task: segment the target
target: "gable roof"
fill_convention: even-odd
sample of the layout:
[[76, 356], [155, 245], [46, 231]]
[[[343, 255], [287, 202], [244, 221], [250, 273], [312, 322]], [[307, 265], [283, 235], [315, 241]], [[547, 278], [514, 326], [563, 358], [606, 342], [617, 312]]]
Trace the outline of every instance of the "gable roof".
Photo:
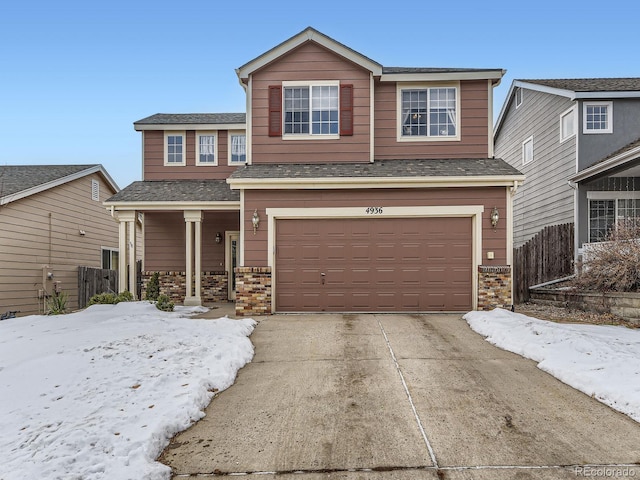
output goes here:
[[0, 205], [4, 205], [9, 203], [95, 173], [100, 173], [106, 182], [110, 185], [114, 192], [118, 192], [119, 188], [100, 163], [91, 165], [28, 165], [0, 166]]
[[370, 71], [375, 75], [381, 75], [382, 71], [382, 66], [378, 63], [345, 45], [318, 31], [311, 27], [308, 27], [304, 30], [236, 69], [236, 72], [240, 80], [248, 79], [249, 75], [268, 64], [303, 44], [309, 41], [315, 42], [360, 66]]
[[223, 126], [230, 129], [236, 129], [245, 128], [246, 122], [246, 113], [194, 113], [174, 114], [158, 113], [134, 122], [134, 127], [136, 131], [162, 129], [169, 124], [174, 128], [178, 128], [182, 127], [192, 129], [210, 128], [216, 126]]
[[378, 63], [345, 45], [318, 31], [311, 27], [307, 28], [264, 53], [236, 69], [236, 72], [240, 80], [248, 79], [249, 75], [268, 64], [303, 44], [309, 41], [313, 41], [370, 71], [377, 75], [382, 74], [382, 66]]
[[306, 29], [240, 67], [235, 70], [242, 84], [252, 73], [274, 61], [306, 42], [313, 41], [369, 71], [376, 77], [380, 77], [382, 81], [405, 81], [409, 75], [408, 80], [421, 81], [435, 80], [478, 79], [493, 79], [497, 84], [506, 72], [502, 69], [435, 68], [421, 67], [384, 67], [377, 62], [311, 27], [307, 27]]
[[513, 99], [517, 88], [522, 88], [565, 97], [571, 100], [586, 99], [640, 98], [640, 77], [594, 78], [570, 79], [517, 79], [513, 80], [502, 107], [494, 128], [494, 139], [501, 128], [504, 118]]

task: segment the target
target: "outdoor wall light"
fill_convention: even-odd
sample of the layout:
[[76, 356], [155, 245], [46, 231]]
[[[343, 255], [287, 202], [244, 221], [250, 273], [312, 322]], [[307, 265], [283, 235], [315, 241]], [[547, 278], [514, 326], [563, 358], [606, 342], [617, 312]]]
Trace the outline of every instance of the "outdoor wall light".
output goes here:
[[258, 227], [259, 225], [260, 219], [258, 215], [257, 209], [255, 209], [252, 218], [253, 232], [255, 236]]
[[220, 244], [222, 240], [222, 237], [220, 232], [217, 232], [215, 239], [216, 244]]
[[499, 213], [497, 207], [494, 207], [490, 215], [491, 224], [495, 232], [499, 219]]

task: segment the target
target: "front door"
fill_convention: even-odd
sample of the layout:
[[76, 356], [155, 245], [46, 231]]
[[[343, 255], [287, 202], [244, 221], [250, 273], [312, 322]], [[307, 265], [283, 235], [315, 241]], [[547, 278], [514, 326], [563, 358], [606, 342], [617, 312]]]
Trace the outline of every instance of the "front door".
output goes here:
[[225, 232], [225, 244], [226, 268], [229, 280], [228, 285], [228, 296], [229, 300], [235, 300], [236, 296], [236, 284], [235, 269], [238, 265], [239, 261], [239, 232]]

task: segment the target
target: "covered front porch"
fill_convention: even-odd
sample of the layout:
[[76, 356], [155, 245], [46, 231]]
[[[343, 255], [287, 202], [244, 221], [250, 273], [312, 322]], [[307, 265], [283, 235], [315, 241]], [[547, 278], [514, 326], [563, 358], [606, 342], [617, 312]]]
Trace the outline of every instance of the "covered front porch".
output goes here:
[[[104, 203], [119, 223], [119, 291], [136, 292], [136, 260], [142, 260], [142, 293], [143, 300], [147, 284], [154, 274], [158, 274], [160, 293], [168, 296], [176, 303], [192, 306], [235, 300], [235, 281], [234, 268], [239, 265], [240, 217], [240, 203], [238, 193], [230, 190], [224, 181], [209, 180], [205, 181], [178, 180], [135, 182]], [[136, 256], [135, 220], [142, 217], [142, 259]]]
[[589, 245], [609, 240], [611, 232], [620, 224], [631, 222], [636, 225], [640, 218], [640, 139], [569, 178], [570, 182], [575, 185], [576, 197], [576, 219], [575, 242], [576, 260], [584, 260], [583, 256], [589, 249]]

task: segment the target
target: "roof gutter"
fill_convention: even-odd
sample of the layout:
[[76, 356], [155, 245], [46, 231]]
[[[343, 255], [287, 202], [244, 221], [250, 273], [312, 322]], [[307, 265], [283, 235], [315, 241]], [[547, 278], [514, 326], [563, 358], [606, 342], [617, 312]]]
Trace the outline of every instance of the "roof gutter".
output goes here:
[[432, 188], [505, 186], [512, 187], [516, 184], [522, 183], [525, 179], [525, 175], [495, 175], [493, 176], [449, 176], [427, 177], [350, 177], [300, 178], [228, 178], [227, 182], [232, 190], [243, 189], [260, 189], [264, 190], [283, 189], [365, 189], [388, 188]]

